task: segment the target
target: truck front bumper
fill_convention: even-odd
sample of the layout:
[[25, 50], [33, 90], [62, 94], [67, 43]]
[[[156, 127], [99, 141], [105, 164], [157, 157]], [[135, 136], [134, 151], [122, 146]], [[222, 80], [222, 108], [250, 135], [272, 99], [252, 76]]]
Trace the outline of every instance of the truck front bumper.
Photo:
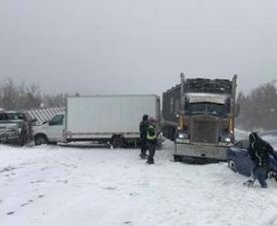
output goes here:
[[193, 162], [197, 162], [197, 160], [205, 162], [211, 162], [226, 161], [227, 157], [227, 150], [228, 144], [216, 144], [196, 143], [191, 143], [185, 142], [182, 140], [178, 139], [175, 141], [174, 156], [182, 157], [182, 160], [192, 160]]
[[21, 136], [19, 134], [15, 133], [0, 133], [0, 143], [6, 143], [13, 142], [11, 143], [19, 141], [21, 138]]

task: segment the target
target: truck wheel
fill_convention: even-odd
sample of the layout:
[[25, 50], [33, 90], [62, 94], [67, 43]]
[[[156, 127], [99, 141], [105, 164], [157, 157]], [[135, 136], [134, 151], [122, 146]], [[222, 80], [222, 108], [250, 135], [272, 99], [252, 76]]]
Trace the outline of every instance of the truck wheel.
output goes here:
[[112, 139], [111, 143], [114, 148], [119, 148], [124, 146], [124, 137], [120, 136], [113, 136]]
[[174, 162], [180, 162], [182, 159], [182, 157], [178, 155], [174, 155]]
[[37, 135], [35, 138], [35, 145], [39, 145], [46, 144], [48, 143], [47, 139], [45, 135]]
[[48, 144], [55, 145], [57, 145], [58, 142], [53, 142], [55, 141], [51, 142], [48, 142]]
[[237, 172], [237, 168], [235, 162], [232, 160], [228, 160], [228, 166], [232, 171]]

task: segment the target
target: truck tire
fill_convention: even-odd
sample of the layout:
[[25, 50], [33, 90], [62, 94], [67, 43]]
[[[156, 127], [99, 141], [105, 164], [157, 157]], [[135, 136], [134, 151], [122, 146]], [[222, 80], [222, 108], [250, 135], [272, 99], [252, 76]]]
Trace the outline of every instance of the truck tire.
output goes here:
[[182, 156], [176, 155], [174, 155], [174, 162], [181, 162], [182, 160]]
[[124, 147], [124, 142], [125, 144], [124, 137], [122, 136], [113, 136], [111, 142], [112, 146], [115, 148], [119, 148]]
[[46, 136], [41, 134], [36, 136], [35, 137], [35, 145], [49, 144], [48, 143], [48, 141]]

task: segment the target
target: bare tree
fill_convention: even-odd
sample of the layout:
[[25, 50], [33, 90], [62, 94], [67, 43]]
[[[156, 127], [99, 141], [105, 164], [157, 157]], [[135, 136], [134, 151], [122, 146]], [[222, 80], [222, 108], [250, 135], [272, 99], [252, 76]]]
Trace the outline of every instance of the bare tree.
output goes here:
[[0, 108], [7, 110], [27, 110], [36, 108], [40, 108], [41, 106], [48, 107], [60, 106], [64, 106], [65, 104], [66, 95], [62, 94], [52, 95], [40, 95], [40, 91], [38, 86], [33, 84], [27, 86], [25, 81], [20, 81], [18, 86], [11, 78], [6, 78], [0, 86]]
[[237, 100], [241, 107], [240, 106], [241, 111], [237, 121], [240, 126], [248, 130], [263, 129], [268, 130], [277, 128], [277, 100], [276, 87], [274, 81], [269, 83], [262, 85], [255, 89], [246, 97], [241, 91], [238, 96]]

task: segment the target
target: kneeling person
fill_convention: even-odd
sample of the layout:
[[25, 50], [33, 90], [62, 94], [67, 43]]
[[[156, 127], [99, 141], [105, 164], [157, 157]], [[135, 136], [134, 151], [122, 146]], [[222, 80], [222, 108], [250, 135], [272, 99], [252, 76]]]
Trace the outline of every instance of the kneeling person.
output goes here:
[[262, 188], [266, 188], [267, 186], [266, 180], [267, 178], [267, 173], [270, 167], [270, 155], [272, 155], [277, 161], [277, 155], [274, 150], [272, 146], [257, 135], [257, 133], [253, 132], [249, 135], [249, 146], [248, 151], [254, 164], [253, 175], [253, 180], [251, 180], [247, 181], [246, 185], [251, 186], [253, 185], [256, 179], [258, 180]]

